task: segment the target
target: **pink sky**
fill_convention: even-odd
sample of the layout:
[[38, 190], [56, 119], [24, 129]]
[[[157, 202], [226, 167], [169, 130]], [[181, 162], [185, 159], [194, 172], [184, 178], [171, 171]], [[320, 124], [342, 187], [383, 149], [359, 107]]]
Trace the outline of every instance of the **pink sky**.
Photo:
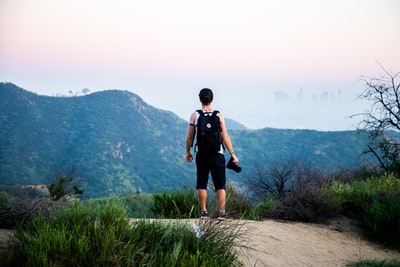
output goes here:
[[[350, 104], [362, 87], [359, 81], [361, 75], [378, 76], [382, 73], [376, 61], [395, 72], [400, 71], [400, 0], [352, 0], [320, 1], [316, 0], [252, 1], [226, 0], [214, 1], [208, 0], [199, 2], [183, 0], [160, 1], [88, 0], [83, 1], [31, 0], [1, 0], [0, 5], [0, 81], [12, 82], [28, 90], [47, 95], [80, 91], [83, 87], [95, 91], [113, 88], [129, 90], [142, 96], [146, 102], [156, 107], [170, 110], [185, 119], [198, 104], [197, 91], [203, 87], [212, 87], [220, 98], [214, 101], [233, 118], [252, 128], [267, 127], [304, 127], [326, 129], [325, 126], [311, 124], [307, 121], [316, 121], [309, 112], [298, 118], [309, 120], [295, 125], [286, 116], [293, 114], [291, 109], [280, 110], [273, 98], [274, 92], [282, 90], [294, 95], [301, 88], [310, 95], [324, 91], [344, 91], [340, 110], [331, 109], [321, 112], [335, 120], [335, 129], [348, 129], [352, 125], [339, 119], [349, 113], [357, 113], [357, 105]], [[243, 103], [243, 92], [246, 92], [246, 103]], [[176, 95], [181, 96], [181, 101], [176, 102]], [[224, 100], [226, 95], [230, 96], [229, 101]], [[240, 104], [241, 112], [236, 109]]]

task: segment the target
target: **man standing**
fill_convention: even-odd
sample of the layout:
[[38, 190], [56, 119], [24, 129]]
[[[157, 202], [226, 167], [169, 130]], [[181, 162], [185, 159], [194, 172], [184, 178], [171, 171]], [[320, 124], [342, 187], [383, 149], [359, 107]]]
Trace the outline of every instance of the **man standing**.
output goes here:
[[[225, 211], [226, 195], [226, 175], [224, 151], [224, 146], [230, 154], [234, 164], [236, 164], [240, 161], [234, 153], [233, 147], [229, 136], [226, 129], [224, 118], [221, 113], [212, 109], [213, 94], [212, 89], [204, 88], [199, 92], [199, 97], [201, 104], [201, 110], [198, 110], [191, 114], [189, 124], [186, 140], [186, 159], [189, 163], [193, 161], [193, 157], [191, 153], [191, 148], [193, 145], [195, 135], [197, 131], [197, 142], [198, 150], [196, 153], [196, 159], [197, 179], [196, 186], [201, 214], [201, 218], [205, 218], [209, 216], [207, 210], [206, 204], [207, 200], [207, 185], [210, 172], [216, 192], [216, 197], [219, 209], [219, 217], [224, 218], [228, 217]], [[219, 131], [220, 141], [216, 149], [203, 148], [210, 144], [204, 144], [205, 142], [212, 143], [209, 139], [200, 140], [201, 136], [200, 132], [199, 121], [203, 122], [205, 117], [206, 117], [211, 121], [206, 123], [206, 128], [212, 128], [211, 116], [216, 116], [216, 120], [219, 124], [218, 127]]]

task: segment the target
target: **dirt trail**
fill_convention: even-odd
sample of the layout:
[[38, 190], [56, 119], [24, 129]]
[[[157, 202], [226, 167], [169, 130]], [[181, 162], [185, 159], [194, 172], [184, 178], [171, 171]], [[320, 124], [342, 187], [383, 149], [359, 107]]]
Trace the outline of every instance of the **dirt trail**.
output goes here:
[[357, 228], [351, 225], [349, 221], [345, 219], [340, 219], [333, 222], [328, 225], [321, 225], [301, 223], [285, 222], [280, 222], [272, 220], [268, 220], [260, 222], [252, 221], [247, 221], [244, 225], [244, 230], [245, 244], [253, 249], [246, 250], [242, 251], [242, 259], [246, 266], [271, 266], [275, 267], [286, 266], [310, 267], [313, 266], [317, 267], [344, 266], [350, 262], [354, 262], [360, 259], [400, 259], [400, 251], [387, 250], [381, 246], [372, 243], [362, 239]]

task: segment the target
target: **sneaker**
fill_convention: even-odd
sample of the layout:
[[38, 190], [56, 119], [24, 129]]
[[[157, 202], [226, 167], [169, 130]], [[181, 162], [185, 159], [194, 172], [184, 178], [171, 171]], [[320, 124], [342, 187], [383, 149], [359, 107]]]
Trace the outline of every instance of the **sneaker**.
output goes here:
[[201, 211], [201, 216], [200, 217], [201, 219], [208, 218], [209, 218], [209, 215], [207, 211]]
[[216, 218], [219, 220], [233, 219], [231, 218], [233, 217], [230, 217], [228, 213], [224, 212], [225, 213], [220, 213], [218, 217]]

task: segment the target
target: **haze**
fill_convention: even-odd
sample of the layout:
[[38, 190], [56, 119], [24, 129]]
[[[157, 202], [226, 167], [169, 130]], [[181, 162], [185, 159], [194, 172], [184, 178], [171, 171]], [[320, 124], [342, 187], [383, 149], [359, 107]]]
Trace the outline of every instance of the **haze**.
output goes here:
[[360, 80], [361, 76], [378, 77], [383, 73], [378, 63], [395, 72], [400, 71], [400, 15], [400, 0], [326, 0], [241, 1], [237, 0], [202, 1], [172, 0], [168, 1], [78, 0], [63, 1], [53, 0], [0, 0], [0, 81], [11, 82], [27, 90], [46, 95], [74, 94], [88, 87], [91, 92], [113, 89], [130, 90], [155, 107], [168, 110], [187, 120], [192, 111], [199, 107], [198, 92], [203, 87], [213, 88], [215, 95], [214, 108], [221, 110], [226, 117], [237, 120], [251, 129], [266, 127], [327, 130], [353, 130], [361, 118], [350, 119], [349, 115], [364, 112], [368, 104], [356, 99], [365, 87]]

